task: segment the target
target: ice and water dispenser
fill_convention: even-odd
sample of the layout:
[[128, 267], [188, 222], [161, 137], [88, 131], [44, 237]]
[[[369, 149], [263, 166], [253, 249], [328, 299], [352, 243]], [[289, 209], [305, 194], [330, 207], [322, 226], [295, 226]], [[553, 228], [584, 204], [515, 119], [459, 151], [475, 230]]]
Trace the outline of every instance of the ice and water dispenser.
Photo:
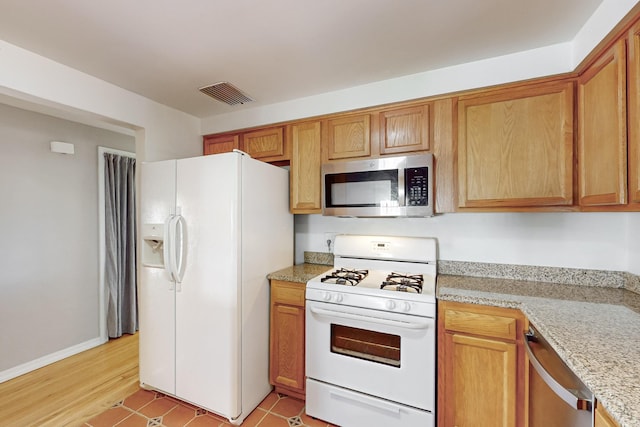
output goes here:
[[162, 222], [157, 224], [143, 224], [143, 238], [144, 244], [142, 250], [142, 265], [149, 267], [164, 268], [164, 257], [163, 253], [164, 233], [164, 225]]

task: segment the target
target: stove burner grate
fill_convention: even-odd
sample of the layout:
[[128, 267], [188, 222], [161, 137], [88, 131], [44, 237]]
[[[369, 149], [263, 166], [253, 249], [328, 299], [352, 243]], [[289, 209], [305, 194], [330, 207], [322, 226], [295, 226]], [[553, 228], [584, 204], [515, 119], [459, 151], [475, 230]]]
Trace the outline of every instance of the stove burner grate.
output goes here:
[[423, 278], [423, 274], [406, 274], [393, 272], [381, 283], [380, 289], [384, 289], [387, 288], [392, 291], [409, 292], [422, 293]]
[[367, 276], [369, 270], [359, 270], [353, 269], [341, 268], [330, 273], [326, 277], [321, 278], [321, 282], [325, 282], [346, 285], [355, 286], [363, 279]]

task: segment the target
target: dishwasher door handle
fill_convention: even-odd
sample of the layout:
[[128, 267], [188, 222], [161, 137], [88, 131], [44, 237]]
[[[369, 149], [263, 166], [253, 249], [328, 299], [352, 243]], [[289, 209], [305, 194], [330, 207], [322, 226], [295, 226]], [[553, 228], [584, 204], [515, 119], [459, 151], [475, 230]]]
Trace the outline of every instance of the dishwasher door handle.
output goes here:
[[576, 395], [576, 393], [560, 384], [541, 364], [534, 354], [529, 342], [537, 342], [537, 338], [533, 332], [529, 331], [524, 333], [524, 344], [531, 364], [541, 378], [557, 396], [567, 403], [571, 407], [577, 410], [591, 411], [594, 403], [588, 399], [584, 399]]

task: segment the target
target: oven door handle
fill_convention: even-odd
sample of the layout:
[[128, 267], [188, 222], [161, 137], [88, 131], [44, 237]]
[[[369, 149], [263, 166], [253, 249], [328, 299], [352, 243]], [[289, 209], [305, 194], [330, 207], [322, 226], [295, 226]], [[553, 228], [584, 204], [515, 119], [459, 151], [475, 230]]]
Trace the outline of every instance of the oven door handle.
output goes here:
[[310, 309], [311, 313], [322, 316], [342, 318], [352, 320], [364, 321], [383, 325], [416, 330], [428, 328], [432, 322], [428, 321], [418, 322], [408, 322], [396, 320], [386, 319], [362, 315], [339, 311], [323, 309], [321, 308], [311, 307]]

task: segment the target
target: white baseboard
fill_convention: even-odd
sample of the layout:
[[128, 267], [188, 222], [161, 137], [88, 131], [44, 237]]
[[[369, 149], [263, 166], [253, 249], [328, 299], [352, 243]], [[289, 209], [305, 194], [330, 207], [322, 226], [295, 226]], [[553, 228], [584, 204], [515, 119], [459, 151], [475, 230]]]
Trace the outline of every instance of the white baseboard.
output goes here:
[[6, 370], [0, 372], [0, 383], [4, 382], [45, 366], [71, 356], [105, 343], [107, 340], [98, 337], [53, 353], [49, 354], [39, 358]]

